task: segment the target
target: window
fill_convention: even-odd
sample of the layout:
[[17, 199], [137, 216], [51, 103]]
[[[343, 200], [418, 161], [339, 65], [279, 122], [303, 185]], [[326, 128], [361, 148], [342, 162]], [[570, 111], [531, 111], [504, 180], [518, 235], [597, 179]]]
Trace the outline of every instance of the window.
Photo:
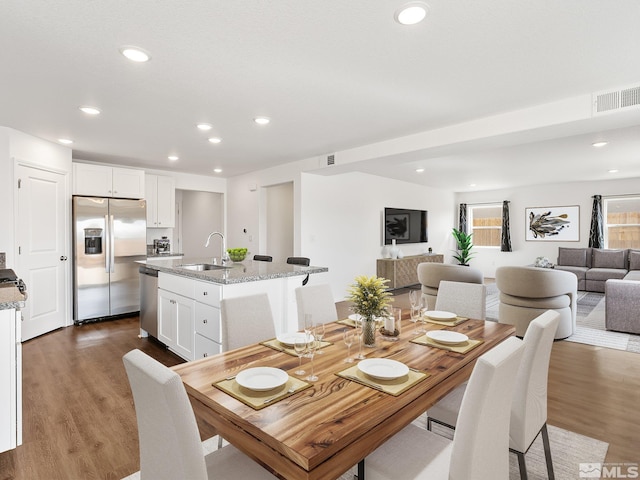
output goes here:
[[640, 248], [640, 196], [634, 197], [613, 197], [604, 199], [604, 238], [606, 248], [615, 249]]
[[470, 229], [473, 234], [472, 239], [474, 246], [483, 247], [500, 247], [501, 243], [502, 219], [502, 204], [497, 203], [493, 204], [475, 205], [468, 207]]

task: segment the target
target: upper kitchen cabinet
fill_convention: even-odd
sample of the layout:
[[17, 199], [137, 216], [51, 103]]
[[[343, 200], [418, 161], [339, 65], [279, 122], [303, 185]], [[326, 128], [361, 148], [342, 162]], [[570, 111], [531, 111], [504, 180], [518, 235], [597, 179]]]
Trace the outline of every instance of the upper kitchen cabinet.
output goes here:
[[172, 177], [152, 175], [147, 174], [145, 182], [147, 209], [147, 228], [171, 228], [175, 227], [175, 181]]
[[145, 198], [145, 174], [144, 170], [131, 169], [79, 163], [74, 163], [73, 168], [74, 178], [73, 182], [75, 195], [87, 195], [105, 197], [127, 198], [140, 199]]

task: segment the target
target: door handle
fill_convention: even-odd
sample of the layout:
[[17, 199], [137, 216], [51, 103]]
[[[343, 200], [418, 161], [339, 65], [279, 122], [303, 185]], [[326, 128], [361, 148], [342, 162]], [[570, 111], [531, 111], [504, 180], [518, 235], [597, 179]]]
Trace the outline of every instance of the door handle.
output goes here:
[[67, 259], [67, 257], [65, 256], [61, 256], [60, 259], [60, 261], [66, 261]]

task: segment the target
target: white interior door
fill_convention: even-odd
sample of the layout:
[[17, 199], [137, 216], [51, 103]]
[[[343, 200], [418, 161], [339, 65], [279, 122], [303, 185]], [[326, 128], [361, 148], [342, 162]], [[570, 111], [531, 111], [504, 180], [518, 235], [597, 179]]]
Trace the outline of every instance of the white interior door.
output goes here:
[[27, 340], [66, 325], [68, 317], [68, 286], [65, 273], [67, 261], [67, 243], [66, 180], [65, 175], [17, 164], [16, 171], [18, 184], [17, 219], [17, 274], [24, 280], [27, 287], [28, 296], [26, 307], [23, 311], [22, 340]]

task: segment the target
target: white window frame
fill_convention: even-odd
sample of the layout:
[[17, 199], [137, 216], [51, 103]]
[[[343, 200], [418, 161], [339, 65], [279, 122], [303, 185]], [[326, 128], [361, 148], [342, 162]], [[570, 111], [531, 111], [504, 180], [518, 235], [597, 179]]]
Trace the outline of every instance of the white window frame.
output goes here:
[[[497, 208], [500, 210], [500, 214], [499, 218], [502, 219], [502, 202], [493, 202], [489, 203], [467, 205], [468, 234], [477, 229], [482, 229], [491, 230], [498, 229], [500, 234], [497, 238], [501, 239], [502, 229], [502, 221], [499, 226], [482, 226], [474, 227], [473, 222], [474, 214], [474, 210], [488, 208]], [[474, 248], [487, 249], [500, 249], [501, 245], [499, 240], [497, 245], [476, 245], [472, 238]]]
[[[609, 248], [609, 228], [614, 227], [619, 227], [640, 226], [640, 224], [632, 224], [628, 223], [622, 224], [609, 224], [607, 221], [608, 218], [609, 202], [622, 201], [626, 200], [640, 202], [640, 195], [630, 195], [628, 196], [619, 196], [603, 197], [603, 226], [604, 244], [604, 248]], [[627, 248], [640, 249], [640, 245], [635, 245]]]

